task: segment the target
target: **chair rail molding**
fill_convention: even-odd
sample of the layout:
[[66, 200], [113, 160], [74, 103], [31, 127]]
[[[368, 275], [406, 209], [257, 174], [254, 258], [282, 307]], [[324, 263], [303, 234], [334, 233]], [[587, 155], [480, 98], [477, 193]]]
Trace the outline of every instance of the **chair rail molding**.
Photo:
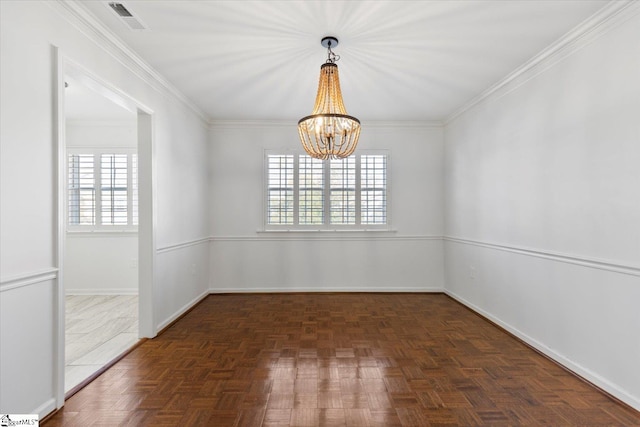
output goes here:
[[159, 254], [182, 249], [210, 242], [209, 236], [204, 238], [200, 238], [182, 242], [174, 244], [168, 245], [163, 246], [156, 249], [156, 253]]
[[571, 254], [529, 248], [518, 246], [493, 243], [450, 236], [445, 236], [443, 241], [467, 245], [477, 246], [491, 249], [515, 253], [523, 255], [547, 259], [560, 262], [619, 273], [634, 276], [640, 276], [640, 266], [621, 263], [616, 261], [600, 259]]
[[33, 285], [44, 282], [56, 279], [58, 275], [58, 268], [51, 267], [49, 268], [35, 271], [13, 276], [0, 279], [0, 292], [3, 292], [21, 287]]

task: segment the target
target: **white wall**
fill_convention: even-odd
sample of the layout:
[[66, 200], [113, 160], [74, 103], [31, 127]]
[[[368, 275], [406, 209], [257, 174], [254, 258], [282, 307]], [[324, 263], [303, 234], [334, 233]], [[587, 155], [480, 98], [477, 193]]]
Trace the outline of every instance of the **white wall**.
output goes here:
[[[71, 232], [67, 229], [65, 246], [65, 294], [138, 294], [138, 240], [136, 232], [84, 232], [77, 230]], [[101, 120], [97, 121], [75, 120], [67, 120], [65, 137], [67, 148], [120, 148], [137, 149], [137, 130], [135, 115], [131, 113], [132, 119], [128, 121]]]
[[446, 292], [490, 318], [612, 394], [640, 409], [640, 256], [640, 16], [626, 13], [599, 29], [574, 46], [575, 51], [550, 58], [454, 119], [445, 127], [445, 232]]
[[391, 171], [389, 179], [390, 204], [389, 208], [393, 231], [378, 233], [361, 232], [281, 233], [258, 232], [263, 229], [263, 165], [265, 149], [298, 149], [300, 145], [295, 120], [290, 123], [221, 123], [213, 125], [210, 133], [211, 145], [211, 227], [213, 238], [211, 245], [211, 287], [214, 292], [276, 291], [414, 291], [441, 290], [443, 286], [442, 233], [443, 222], [442, 175], [443, 143], [441, 127], [412, 123], [364, 123], [358, 149], [389, 149]]
[[135, 113], [131, 113], [131, 120], [80, 120], [74, 119], [66, 120], [66, 133], [65, 135], [67, 147], [72, 148], [92, 147], [95, 148], [118, 148], [137, 149], [137, 132], [136, 117]]
[[65, 274], [64, 278], [66, 295], [138, 295], [138, 239], [135, 233], [75, 233], [67, 233], [65, 248]]
[[54, 46], [58, 46], [64, 55], [112, 87], [129, 95], [152, 111], [155, 178], [155, 247], [157, 260], [154, 271], [153, 298], [154, 330], [158, 329], [191, 303], [208, 292], [208, 246], [199, 242], [209, 236], [208, 204], [202, 202], [208, 197], [208, 136], [205, 121], [180, 96], [143, 64], [137, 63], [119, 49], [106, 32], [97, 31], [88, 26], [83, 14], [74, 12], [74, 6], [59, 2], [19, 1], [9, 2], [1, 1], [0, 6], [0, 141], [0, 186], [2, 201], [0, 208], [0, 265], [1, 269], [0, 292], [0, 413], [38, 413], [42, 416], [55, 408], [59, 386], [56, 382], [56, 353], [57, 297], [62, 291], [57, 274], [56, 232], [57, 228], [55, 191], [57, 178], [54, 130]]

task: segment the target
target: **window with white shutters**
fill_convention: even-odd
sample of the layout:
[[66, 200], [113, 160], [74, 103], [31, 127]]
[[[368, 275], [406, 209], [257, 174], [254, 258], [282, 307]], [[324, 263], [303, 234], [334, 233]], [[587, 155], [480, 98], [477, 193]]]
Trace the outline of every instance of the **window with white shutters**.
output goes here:
[[388, 154], [370, 153], [355, 154], [345, 159], [323, 161], [299, 154], [285, 154], [266, 152], [266, 216], [265, 225], [267, 229], [319, 229], [387, 229], [389, 225], [388, 220]]
[[268, 211], [267, 224], [294, 224], [293, 206], [294, 178], [294, 155], [274, 155], [268, 157], [267, 164], [268, 175], [267, 179], [268, 183], [267, 196]]
[[387, 156], [381, 155], [369, 155], [362, 158], [362, 163], [360, 168], [361, 182], [360, 188], [361, 220], [362, 224], [387, 224]]
[[96, 200], [94, 154], [73, 154], [69, 156], [68, 179], [68, 203], [69, 225], [94, 225], [96, 220], [95, 210]]
[[324, 168], [323, 161], [307, 156], [300, 155], [298, 158], [298, 166], [297, 170], [298, 182], [298, 223], [304, 225], [323, 224], [324, 209]]
[[352, 156], [344, 159], [329, 161], [330, 173], [330, 223], [343, 225], [348, 224], [356, 224], [356, 194], [357, 190], [356, 185], [356, 157]]
[[78, 231], [111, 230], [115, 231], [126, 230], [134, 230], [138, 222], [138, 207], [137, 154], [130, 152], [102, 152], [98, 150], [84, 149], [73, 149], [68, 156], [68, 222], [69, 228]]

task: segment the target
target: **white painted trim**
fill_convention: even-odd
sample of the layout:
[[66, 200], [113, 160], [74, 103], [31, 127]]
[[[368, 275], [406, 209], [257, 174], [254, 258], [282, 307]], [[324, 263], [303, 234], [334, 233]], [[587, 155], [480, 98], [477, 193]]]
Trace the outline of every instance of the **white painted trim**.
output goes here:
[[[75, 80], [137, 115], [136, 123], [137, 137], [136, 147], [129, 147], [138, 153], [139, 204], [138, 253], [139, 323], [139, 336], [144, 337], [154, 337], [153, 324], [153, 273], [155, 252], [156, 206], [155, 184], [154, 131], [153, 110], [126, 92], [115, 86], [111, 82], [100, 77], [82, 65], [65, 56], [60, 56], [59, 62], [63, 64], [62, 72], [62, 79], [66, 75], [73, 76]], [[66, 195], [66, 171], [63, 166], [62, 173], [59, 177], [61, 184], [58, 191]], [[59, 111], [63, 111], [64, 105], [64, 80], [60, 80], [58, 87], [62, 91], [60, 97], [63, 101], [58, 106]], [[64, 316], [64, 289], [61, 287], [60, 307]], [[135, 230], [120, 230], [125, 234], [131, 235]], [[66, 213], [59, 222], [66, 223]], [[66, 152], [61, 161], [64, 166], [66, 160]], [[60, 126], [63, 131], [66, 127], [63, 122]], [[63, 233], [65, 239], [70, 235]], [[67, 118], [59, 115], [63, 121]], [[64, 322], [61, 330], [64, 334]], [[65, 210], [67, 203], [63, 203]], [[65, 137], [62, 133], [60, 138]]]
[[144, 60], [132, 49], [109, 29], [92, 15], [79, 1], [67, 0], [60, 0], [53, 2], [44, 2], [49, 5], [87, 37], [151, 87], [160, 92], [168, 95], [190, 109], [194, 113], [202, 120], [203, 126], [207, 124], [209, 119], [205, 113]]
[[45, 269], [14, 276], [0, 279], [0, 292], [3, 292], [22, 287], [37, 284], [48, 281], [55, 280], [58, 276], [58, 268], [52, 268], [54, 267]]
[[593, 258], [582, 256], [575, 254], [569, 254], [509, 245], [499, 244], [447, 236], [445, 236], [444, 241], [481, 247], [535, 257], [571, 264], [629, 275], [640, 276], [640, 266], [625, 264], [616, 261]]
[[65, 92], [65, 59], [59, 47], [53, 47], [52, 63], [54, 105], [53, 112], [53, 133], [52, 137], [56, 159], [56, 168], [52, 178], [55, 182], [55, 191], [53, 196], [55, 201], [54, 234], [55, 245], [54, 254], [55, 264], [58, 269], [54, 291], [53, 324], [53, 351], [52, 369], [54, 390], [55, 408], [59, 409], [63, 407], [65, 399], [65, 348], [66, 344], [65, 327], [65, 314], [66, 310], [64, 273], [65, 269], [64, 257], [66, 244], [65, 230], [67, 214], [67, 173], [66, 128], [65, 105], [66, 101]]
[[208, 296], [211, 293], [207, 290], [196, 297], [182, 307], [166, 320], [159, 324], [156, 328], [156, 334], [165, 328], [181, 316]]
[[365, 230], [347, 230], [343, 231], [325, 230], [284, 230], [280, 231], [259, 231], [260, 235], [255, 237], [247, 236], [216, 236], [209, 239], [212, 242], [252, 242], [293, 241], [428, 241], [435, 240], [439, 241], [443, 240], [443, 236], [433, 235], [406, 235], [402, 236], [392, 235], [384, 235], [391, 232], [384, 230]]
[[206, 243], [217, 242], [259, 242], [282, 241], [307, 241], [311, 240], [326, 241], [369, 241], [373, 240], [388, 241], [418, 241], [443, 240], [443, 236], [435, 235], [411, 235], [397, 236], [384, 234], [394, 233], [396, 230], [316, 230], [258, 230], [259, 236], [215, 236], [191, 240], [175, 244], [164, 246], [156, 249], [156, 253], [160, 254]]
[[350, 292], [365, 293], [375, 293], [379, 292], [384, 293], [441, 293], [445, 291], [443, 287], [411, 286], [386, 286], [382, 287], [360, 286], [332, 286], [323, 288], [312, 287], [293, 287], [289, 288], [283, 287], [270, 287], [216, 288], [211, 287], [210, 294], [231, 293], [304, 293], [346, 293]]
[[138, 210], [139, 214], [138, 237], [138, 274], [139, 304], [139, 337], [152, 338], [157, 334], [154, 328], [155, 322], [154, 297], [154, 287], [157, 282], [156, 259], [157, 201], [157, 176], [155, 140], [155, 116], [149, 111], [138, 110], [137, 122], [138, 168]]
[[182, 249], [198, 245], [209, 242], [211, 238], [207, 237], [205, 238], [201, 238], [166, 246], [156, 249], [156, 253], [159, 254]]
[[[133, 115], [137, 114], [140, 109], [151, 115], [153, 110], [129, 94], [83, 65], [70, 58], [65, 56], [64, 61], [65, 62], [64, 71], [65, 75], [72, 77], [75, 81], [114, 103], [124, 109], [130, 111]], [[66, 116], [65, 118], [65, 128], [66, 126]], [[131, 149], [136, 147], [127, 147]]]
[[467, 307], [493, 322], [520, 339], [576, 374], [592, 383], [638, 410], [640, 410], [640, 399], [625, 391], [609, 381], [557, 352], [505, 322], [486, 311], [468, 301], [450, 290], [445, 289], [444, 293]]
[[445, 126], [449, 124], [465, 112], [489, 98], [501, 96], [515, 89], [570, 55], [582, 48], [608, 31], [633, 16], [640, 11], [640, 1], [634, 0], [619, 0], [610, 2], [594, 14], [566, 34], [493, 85], [447, 116], [443, 122]]
[[66, 289], [66, 295], [138, 295], [139, 293], [137, 288], [133, 289], [129, 288], [99, 288], [95, 289]]
[[50, 398], [41, 405], [35, 409], [30, 412], [32, 414], [38, 414], [38, 415], [40, 419], [41, 420], [50, 413], [54, 411], [56, 408], [56, 399], [52, 398]]

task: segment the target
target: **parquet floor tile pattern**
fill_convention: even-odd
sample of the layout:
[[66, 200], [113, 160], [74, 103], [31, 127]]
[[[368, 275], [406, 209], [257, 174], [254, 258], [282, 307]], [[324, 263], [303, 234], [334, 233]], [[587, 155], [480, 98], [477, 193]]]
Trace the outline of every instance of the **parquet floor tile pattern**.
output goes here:
[[211, 295], [156, 339], [148, 340], [67, 401], [63, 409], [45, 423], [46, 427], [66, 426], [496, 426], [519, 425], [542, 426], [640, 426], [640, 413], [616, 402], [443, 294], [253, 294], [249, 295]]

